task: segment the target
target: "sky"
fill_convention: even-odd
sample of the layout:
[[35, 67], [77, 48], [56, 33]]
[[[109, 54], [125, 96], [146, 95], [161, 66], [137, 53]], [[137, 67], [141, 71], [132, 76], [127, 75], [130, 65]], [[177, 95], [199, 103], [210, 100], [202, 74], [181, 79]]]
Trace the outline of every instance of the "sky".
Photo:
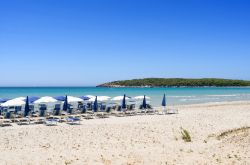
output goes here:
[[246, 0], [21, 0], [0, 0], [0, 86], [92, 86], [109, 81], [139, 78], [157, 77], [170, 78], [174, 77], [189, 78], [226, 78], [250, 80], [250, 1]]

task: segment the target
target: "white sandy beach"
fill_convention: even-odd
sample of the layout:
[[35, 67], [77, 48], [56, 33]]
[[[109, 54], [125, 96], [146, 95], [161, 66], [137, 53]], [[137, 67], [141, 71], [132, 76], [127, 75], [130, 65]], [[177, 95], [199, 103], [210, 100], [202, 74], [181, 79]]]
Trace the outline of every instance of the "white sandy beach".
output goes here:
[[[217, 137], [221, 133], [233, 129], [244, 127], [250, 127], [250, 102], [240, 102], [214, 103], [195, 105], [178, 106], [179, 114], [171, 115], [165, 115], [122, 117], [114, 117], [103, 119], [83, 120], [80, 125], [68, 125], [64, 123], [54, 126], [37, 125], [19, 126], [15, 125], [11, 127], [0, 128], [0, 164], [61, 164], [101, 164], [110, 165], [123, 164], [123, 165], [158, 164], [250, 164], [250, 129], [246, 129], [242, 131], [235, 131], [224, 136], [219, 139]], [[192, 142], [184, 142], [181, 133], [181, 127], [190, 132]]]

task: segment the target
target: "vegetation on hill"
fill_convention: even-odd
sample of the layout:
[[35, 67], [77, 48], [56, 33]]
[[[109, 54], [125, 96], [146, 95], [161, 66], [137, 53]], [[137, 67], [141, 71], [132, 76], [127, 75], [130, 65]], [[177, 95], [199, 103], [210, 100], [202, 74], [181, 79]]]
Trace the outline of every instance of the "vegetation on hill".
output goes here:
[[152, 87], [214, 87], [212, 86], [219, 87], [239, 87], [250, 86], [250, 81], [239, 80], [223, 79], [210, 78], [196, 79], [173, 78], [172, 78], [147, 78], [143, 79], [137, 79], [129, 80], [117, 81], [106, 83], [97, 86], [100, 87], [147, 87], [145, 86]]

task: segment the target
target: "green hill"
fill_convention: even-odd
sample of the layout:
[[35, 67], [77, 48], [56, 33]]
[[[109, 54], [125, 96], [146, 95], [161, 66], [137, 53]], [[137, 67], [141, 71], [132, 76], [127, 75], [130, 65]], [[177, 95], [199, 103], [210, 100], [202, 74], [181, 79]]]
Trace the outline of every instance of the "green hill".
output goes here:
[[172, 78], [147, 78], [143, 79], [136, 79], [119, 81], [115, 81], [99, 85], [96, 87], [243, 87], [250, 86], [250, 81], [239, 80], [225, 79], [210, 78], [196, 79], [173, 78]]

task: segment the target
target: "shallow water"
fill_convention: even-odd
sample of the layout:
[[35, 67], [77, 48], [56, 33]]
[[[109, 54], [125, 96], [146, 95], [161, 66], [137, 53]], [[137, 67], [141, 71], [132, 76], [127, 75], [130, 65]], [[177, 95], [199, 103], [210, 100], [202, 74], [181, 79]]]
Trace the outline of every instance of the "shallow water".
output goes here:
[[169, 105], [184, 104], [204, 103], [211, 102], [233, 101], [246, 100], [250, 100], [250, 88], [214, 88], [216, 87], [210, 88], [107, 88], [85, 87], [0, 87], [0, 98], [12, 98], [24, 96], [53, 96], [70, 95], [75, 96], [92, 95], [103, 96], [103, 95], [112, 97], [121, 95], [125, 94], [132, 97], [142, 95], [146, 95], [150, 97], [150, 103], [155, 106], [160, 106], [162, 99], [163, 94], [166, 93], [167, 102]]

